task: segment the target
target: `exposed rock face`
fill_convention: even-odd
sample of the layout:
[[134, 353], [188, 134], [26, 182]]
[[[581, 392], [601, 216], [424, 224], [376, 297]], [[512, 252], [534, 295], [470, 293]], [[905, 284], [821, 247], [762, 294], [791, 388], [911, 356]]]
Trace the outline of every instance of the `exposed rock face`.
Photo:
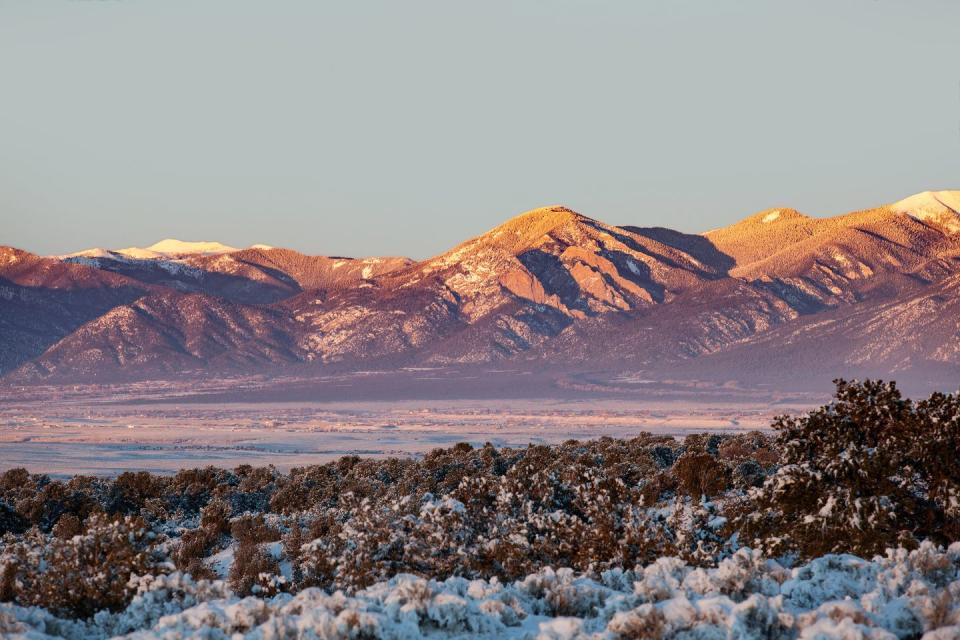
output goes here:
[[927, 192], [887, 206], [829, 218], [814, 218], [786, 208], [763, 211], [725, 228], [694, 236], [665, 229], [610, 226], [559, 206], [531, 210], [434, 258], [419, 262], [401, 258], [333, 259], [262, 246], [239, 250], [214, 243], [202, 243], [203, 252], [136, 257], [101, 249], [52, 260], [9, 248], [0, 251], [0, 325], [4, 330], [0, 366], [17, 380], [76, 375], [151, 374], [176, 371], [241, 371], [303, 363], [390, 367], [512, 360], [589, 368], [634, 368], [736, 379], [773, 373], [836, 375], [850, 369], [881, 372], [928, 370], [960, 372], [958, 306], [960, 267], [960, 192]]

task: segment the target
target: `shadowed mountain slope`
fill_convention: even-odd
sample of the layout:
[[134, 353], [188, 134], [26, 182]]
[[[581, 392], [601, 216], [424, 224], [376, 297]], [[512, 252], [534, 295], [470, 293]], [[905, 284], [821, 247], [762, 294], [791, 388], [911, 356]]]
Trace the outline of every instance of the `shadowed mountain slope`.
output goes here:
[[66, 263], [8, 247], [0, 247], [0, 374], [44, 353], [54, 343], [74, 331], [85, 322], [99, 317], [118, 305], [130, 302], [145, 294], [151, 287], [132, 279], [86, 266]]
[[183, 294], [167, 291], [141, 298], [132, 303], [115, 307], [100, 317], [86, 323], [47, 350], [42, 357], [22, 367], [19, 373], [23, 377], [56, 377], [67, 379], [109, 378], [118, 369], [183, 375], [211, 369], [217, 371], [243, 370], [252, 371], [261, 366], [301, 361], [302, 355], [291, 340], [292, 320], [271, 308], [243, 305], [199, 294]]

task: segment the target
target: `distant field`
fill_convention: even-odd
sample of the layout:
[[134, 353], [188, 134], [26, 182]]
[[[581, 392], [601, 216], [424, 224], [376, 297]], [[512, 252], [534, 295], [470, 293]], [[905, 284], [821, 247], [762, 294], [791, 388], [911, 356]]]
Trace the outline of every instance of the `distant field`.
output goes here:
[[[365, 401], [361, 400], [271, 401], [288, 391], [291, 397], [311, 397], [306, 382], [266, 387], [247, 381], [189, 386], [172, 384], [98, 388], [68, 387], [9, 390], [0, 405], [0, 470], [23, 466], [32, 472], [55, 474], [115, 474], [127, 470], [170, 472], [186, 467], [272, 464], [281, 469], [327, 461], [346, 455], [381, 457], [418, 455], [437, 447], [465, 440], [475, 445], [517, 446], [605, 436], [628, 437], [644, 432], [681, 436], [693, 432], [740, 432], [767, 428], [774, 415], [795, 412], [814, 404], [804, 396], [725, 395], [706, 389], [696, 395], [686, 388], [673, 394], [660, 391], [643, 394], [591, 394], [583, 390], [563, 390], [545, 398], [474, 398]], [[317, 397], [332, 398], [350, 384], [348, 380], [337, 387], [329, 383]]]

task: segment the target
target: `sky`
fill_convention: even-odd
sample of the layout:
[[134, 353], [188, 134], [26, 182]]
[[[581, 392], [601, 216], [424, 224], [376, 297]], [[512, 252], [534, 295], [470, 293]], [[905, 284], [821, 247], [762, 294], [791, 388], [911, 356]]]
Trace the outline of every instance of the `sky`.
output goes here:
[[146, 246], [164, 238], [215, 240], [239, 247], [262, 243], [323, 255], [433, 255], [533, 207], [560, 203], [604, 222], [699, 232], [731, 223], [761, 209], [788, 205], [812, 215], [831, 215], [890, 202], [927, 189], [960, 189], [960, 3], [955, 0], [804, 0], [539, 1], [103, 0], [0, 0], [0, 243], [50, 255], [94, 247]]

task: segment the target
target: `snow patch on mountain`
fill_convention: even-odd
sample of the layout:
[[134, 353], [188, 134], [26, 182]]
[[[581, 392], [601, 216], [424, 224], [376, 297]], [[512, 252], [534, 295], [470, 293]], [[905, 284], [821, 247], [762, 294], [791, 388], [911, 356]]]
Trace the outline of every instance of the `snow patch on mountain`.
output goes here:
[[780, 210], [776, 210], [769, 213], [762, 218], [762, 223], [768, 224], [773, 222], [777, 220], [780, 216]]

